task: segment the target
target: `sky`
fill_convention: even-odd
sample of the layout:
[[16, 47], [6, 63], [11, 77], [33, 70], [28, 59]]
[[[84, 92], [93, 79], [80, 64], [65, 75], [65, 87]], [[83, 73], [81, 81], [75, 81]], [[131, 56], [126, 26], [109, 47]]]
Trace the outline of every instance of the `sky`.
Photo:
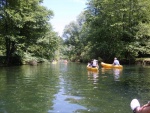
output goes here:
[[58, 35], [61, 36], [62, 36], [63, 31], [64, 27], [70, 23], [70, 22], [75, 21], [76, 21], [78, 15], [86, 8], [86, 4], [87, 0], [43, 0], [43, 6], [44, 6], [53, 11], [54, 15], [54, 16], [50, 21], [50, 22], [52, 25], [55, 32], [58, 32]]

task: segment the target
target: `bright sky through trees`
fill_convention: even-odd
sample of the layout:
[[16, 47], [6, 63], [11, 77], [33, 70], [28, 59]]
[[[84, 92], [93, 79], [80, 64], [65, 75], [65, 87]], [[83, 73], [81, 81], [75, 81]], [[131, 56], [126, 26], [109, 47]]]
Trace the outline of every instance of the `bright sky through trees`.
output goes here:
[[86, 7], [85, 3], [86, 5], [86, 0], [44, 0], [43, 3], [44, 7], [45, 5], [46, 7], [54, 12], [54, 17], [55, 18], [51, 19], [51, 24], [53, 25], [54, 31], [58, 32], [58, 33], [61, 37], [64, 28], [66, 24], [67, 26], [71, 21], [75, 21], [78, 15], [83, 11], [84, 11], [85, 5]]

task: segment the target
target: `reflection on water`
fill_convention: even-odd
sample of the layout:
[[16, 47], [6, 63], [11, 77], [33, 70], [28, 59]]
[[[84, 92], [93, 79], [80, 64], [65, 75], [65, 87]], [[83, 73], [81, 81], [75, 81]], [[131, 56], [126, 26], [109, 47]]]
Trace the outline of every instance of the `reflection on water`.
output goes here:
[[51, 76], [52, 73], [58, 74], [57, 71], [53, 71], [46, 69], [50, 66], [48, 65], [43, 65], [42, 67], [40, 66], [26, 66], [10, 67], [6, 67], [2, 69], [1, 68], [0, 79], [0, 104], [0, 108], [9, 113], [46, 113], [49, 106], [52, 105], [51, 99], [53, 99], [53, 95], [56, 93], [57, 89], [55, 86], [57, 86], [57, 76]]
[[54, 103], [52, 107], [51, 105], [51, 110], [48, 110], [48, 113], [72, 113], [76, 111], [77, 110], [85, 110], [86, 108], [80, 105], [76, 104], [70, 103], [71, 101], [75, 103], [79, 101], [80, 101], [81, 97], [68, 95], [65, 93], [64, 82], [64, 80], [61, 76], [60, 78], [60, 88], [58, 92], [58, 93], [55, 94], [55, 99], [54, 97], [53, 103]]
[[134, 98], [139, 98], [141, 104], [146, 103], [150, 96], [149, 94], [150, 90], [150, 72], [149, 67], [128, 66], [124, 66], [123, 70], [112, 69], [108, 69], [100, 68], [99, 72], [91, 72], [86, 69], [86, 64], [74, 63], [68, 62], [67, 64], [63, 62], [58, 63], [54, 65], [50, 63], [51, 64], [40, 64], [36, 66], [32, 66], [24, 65], [26, 66], [6, 67], [1, 67], [0, 70], [0, 113], [58, 113], [56, 112], [63, 113], [128, 113], [132, 112], [129, 105], [131, 100]]
[[111, 74], [112, 72], [112, 68], [101, 68], [101, 73], [104, 75], [108, 73]]
[[98, 78], [99, 77], [98, 74], [100, 72], [88, 71], [87, 70], [88, 74], [88, 80], [92, 80], [93, 82], [93, 84], [97, 84]]
[[114, 77], [114, 81], [120, 81], [121, 73], [123, 69], [113, 68], [102, 68], [101, 71], [103, 75], [108, 74], [112, 74]]
[[120, 78], [122, 69], [114, 68], [113, 67], [114, 79], [116, 81], [120, 81]]

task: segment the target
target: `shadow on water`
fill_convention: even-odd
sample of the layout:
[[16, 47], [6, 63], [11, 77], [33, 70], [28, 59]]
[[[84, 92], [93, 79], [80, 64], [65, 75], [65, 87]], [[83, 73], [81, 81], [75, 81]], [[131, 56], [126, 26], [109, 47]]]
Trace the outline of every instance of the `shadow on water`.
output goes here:
[[149, 96], [150, 87], [149, 89], [150, 81], [150, 67], [132, 66], [126, 66], [122, 69], [110, 69], [100, 68], [99, 72], [95, 72], [87, 71], [85, 64], [75, 63], [68, 63], [60, 62], [56, 64], [42, 64], [35, 66], [29, 66], [27, 65], [15, 67], [4, 67], [0, 69], [0, 113], [62, 113], [132, 113], [130, 106], [130, 101], [134, 98], [138, 98], [141, 104], [145, 104], [149, 100], [150, 94]]

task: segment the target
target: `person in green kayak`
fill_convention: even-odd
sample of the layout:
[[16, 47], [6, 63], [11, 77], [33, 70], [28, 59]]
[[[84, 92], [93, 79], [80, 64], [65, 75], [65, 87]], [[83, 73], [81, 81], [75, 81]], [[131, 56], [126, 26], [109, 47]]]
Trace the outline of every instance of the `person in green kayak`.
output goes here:
[[113, 65], [120, 65], [119, 61], [115, 56], [114, 60]]
[[146, 104], [142, 106], [140, 106], [140, 104], [138, 100], [137, 99], [133, 99], [130, 104], [131, 110], [132, 108], [133, 113], [150, 113], [150, 102], [149, 102]]

